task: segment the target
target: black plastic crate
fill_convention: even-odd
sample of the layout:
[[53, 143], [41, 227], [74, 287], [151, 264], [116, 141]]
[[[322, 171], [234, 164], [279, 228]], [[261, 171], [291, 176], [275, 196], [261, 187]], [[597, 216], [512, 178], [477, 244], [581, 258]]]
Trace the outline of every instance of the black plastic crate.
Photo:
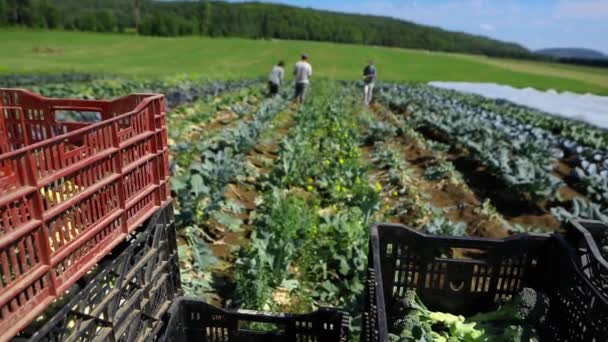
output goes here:
[[467, 315], [490, 310], [499, 299], [507, 299], [524, 287], [530, 287], [544, 292], [551, 298], [550, 323], [541, 332], [551, 341], [606, 341], [608, 334], [608, 303], [586, 278], [576, 264], [574, 250], [560, 235], [549, 235], [525, 234], [500, 240], [463, 237], [447, 237], [427, 235], [401, 225], [380, 224], [372, 226], [368, 263], [368, 274], [362, 337], [362, 342], [388, 341], [388, 327], [393, 323], [386, 312], [407, 289], [415, 289], [425, 304], [431, 309]]
[[605, 299], [608, 299], [608, 261], [603, 256], [600, 251], [600, 246], [598, 242], [602, 239], [604, 234], [608, 234], [608, 225], [600, 221], [584, 220], [572, 220], [569, 225], [566, 236], [567, 241], [572, 244], [577, 256], [576, 260], [578, 265], [583, 273], [596, 288], [601, 292]]
[[248, 310], [225, 310], [195, 299], [179, 298], [173, 304], [168, 314], [170, 318], [167, 324], [166, 329], [160, 341], [165, 342], [239, 342], [262, 341], [266, 342], [285, 341], [301, 341], [330, 342], [347, 341], [349, 330], [349, 315], [336, 309], [322, 308], [310, 314], [290, 314], [261, 312]]
[[69, 301], [40, 326], [32, 325], [14, 340], [46, 341], [146, 341], [155, 339], [162, 326], [164, 316], [174, 299], [181, 294], [173, 212], [171, 203], [154, 213], [137, 235], [118, 246], [97, 268], [97, 274], [81, 289], [72, 289], [75, 294]]

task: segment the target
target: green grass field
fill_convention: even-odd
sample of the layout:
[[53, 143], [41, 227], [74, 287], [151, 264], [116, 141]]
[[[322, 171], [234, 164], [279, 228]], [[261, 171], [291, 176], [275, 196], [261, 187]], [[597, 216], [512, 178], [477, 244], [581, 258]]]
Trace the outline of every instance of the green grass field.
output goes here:
[[15, 73], [46, 73], [69, 72], [107, 73], [143, 77], [156, 77], [187, 73], [220, 79], [264, 76], [278, 59], [284, 59], [289, 65], [297, 60], [302, 51], [310, 54], [315, 77], [326, 77], [338, 79], [357, 79], [367, 59], [375, 59], [381, 81], [458, 81], [493, 82], [520, 87], [527, 87], [608, 94], [608, 69], [566, 66], [556, 64], [494, 59], [483, 57], [402, 49], [300, 41], [261, 41], [231, 38], [221, 39], [198, 37], [172, 38], [141, 37], [133, 35], [3, 29], [0, 33], [2, 52], [0, 56], [0, 74]]

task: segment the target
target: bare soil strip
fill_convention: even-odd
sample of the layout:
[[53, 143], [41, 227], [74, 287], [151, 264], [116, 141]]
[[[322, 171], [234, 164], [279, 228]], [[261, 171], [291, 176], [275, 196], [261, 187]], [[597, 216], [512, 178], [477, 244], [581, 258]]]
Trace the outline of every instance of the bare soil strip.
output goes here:
[[274, 162], [279, 156], [279, 143], [293, 125], [293, 119], [294, 111], [293, 107], [288, 107], [276, 116], [260, 138], [257, 145], [246, 155], [246, 166], [255, 170], [256, 176], [250, 176], [244, 179], [236, 180], [225, 187], [224, 198], [239, 204], [242, 208], [241, 213], [227, 212], [231, 216], [240, 219], [243, 223], [238, 231], [231, 231], [212, 219], [207, 222], [207, 229], [222, 232], [222, 238], [212, 243], [210, 247], [214, 254], [220, 261], [212, 272], [216, 281], [214, 288], [217, 292], [215, 300], [217, 305], [223, 305], [223, 298], [230, 298], [229, 293], [235, 288], [231, 281], [232, 275], [232, 268], [236, 259], [235, 251], [248, 243], [253, 227], [252, 226], [257, 205], [256, 200], [261, 191], [261, 180], [268, 176], [272, 170]]
[[[559, 224], [551, 215], [544, 212], [534, 213], [518, 214], [516, 210], [507, 210], [497, 204], [497, 200], [486, 191], [481, 193], [480, 189], [486, 189], [495, 183], [485, 175], [484, 170], [468, 165], [462, 165], [462, 161], [466, 160], [465, 156], [452, 153], [443, 153], [434, 151], [426, 147], [428, 138], [421, 134], [411, 136], [399, 136], [395, 138], [395, 145], [398, 146], [404, 158], [410, 165], [412, 182], [423, 195], [428, 203], [437, 208], [444, 209], [444, 217], [453, 222], [465, 222], [468, 226], [468, 233], [473, 236], [500, 238], [508, 235], [508, 224], [516, 224], [553, 229], [559, 228]], [[463, 176], [461, 181], [455, 181], [448, 179], [437, 181], [428, 180], [423, 176], [428, 167], [436, 165], [439, 159], [444, 159], [452, 163]], [[395, 114], [377, 103], [372, 108], [374, 115], [380, 120], [395, 124], [399, 122]], [[407, 216], [393, 219], [393, 221], [413, 225], [418, 223]]]
[[[560, 230], [560, 224], [550, 212], [550, 208], [561, 203], [549, 202], [536, 203], [524, 202], [514, 202], [511, 197], [509, 191], [501, 185], [500, 181], [482, 165], [470, 158], [467, 152], [458, 150], [451, 140], [443, 136], [439, 132], [428, 129], [417, 130], [428, 140], [444, 143], [452, 147], [447, 153], [446, 158], [451, 161], [458, 171], [463, 174], [465, 182], [478, 199], [489, 199], [500, 215], [511, 224], [525, 227], [538, 228], [547, 231]], [[582, 197], [580, 193], [566, 184], [559, 190], [563, 201], [567, 201], [574, 197]], [[565, 179], [556, 168], [555, 176]], [[398, 115], [408, 116], [408, 113], [399, 112]], [[557, 167], [563, 169], [565, 163], [561, 163]], [[566, 169], [560, 172], [568, 172]]]

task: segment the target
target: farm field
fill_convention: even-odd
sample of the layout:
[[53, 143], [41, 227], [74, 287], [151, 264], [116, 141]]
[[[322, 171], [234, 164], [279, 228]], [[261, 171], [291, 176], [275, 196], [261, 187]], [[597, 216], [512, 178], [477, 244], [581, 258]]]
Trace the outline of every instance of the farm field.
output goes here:
[[354, 45], [296, 41], [272, 41], [237, 39], [217, 39], [197, 37], [171, 38], [140, 37], [133, 35], [106, 34], [58, 31], [44, 31], [17, 29], [0, 29], [3, 53], [0, 57], [0, 74], [15, 73], [54, 73], [69, 72], [111, 74], [140, 78], [168, 76], [184, 73], [215, 79], [253, 78], [265, 75], [272, 64], [283, 58], [289, 65], [304, 51], [310, 53], [315, 71], [315, 77], [350, 80], [358, 79], [360, 70], [367, 59], [373, 58], [379, 67], [379, 76], [382, 80], [391, 82], [414, 81], [422, 82], [435, 81], [454, 81], [491, 82], [521, 87], [532, 87], [543, 90], [548, 89], [586, 93], [608, 94], [608, 77], [605, 70], [593, 68], [566, 66], [549, 63], [524, 62], [463, 55], [392, 48], [370, 47]]
[[608, 132], [504, 102], [498, 102], [419, 84], [389, 83], [379, 84], [374, 102], [369, 108], [361, 105], [360, 88], [356, 83], [315, 79], [304, 104], [296, 105], [288, 100], [292, 88], [275, 98], [265, 98], [264, 82], [253, 79], [213, 82], [192, 78], [172, 78], [159, 81], [141, 81], [68, 75], [60, 77], [40, 76], [33, 90], [48, 96], [105, 98], [133, 92], [153, 91], [167, 94], [172, 186], [177, 223], [182, 285], [187, 293], [224, 306], [285, 312], [308, 312], [319, 306], [341, 307], [353, 314], [352, 329], [357, 334], [362, 306], [370, 225], [375, 222], [402, 223], [429, 234], [502, 238], [516, 233], [558, 231], [569, 218], [608, 220]]

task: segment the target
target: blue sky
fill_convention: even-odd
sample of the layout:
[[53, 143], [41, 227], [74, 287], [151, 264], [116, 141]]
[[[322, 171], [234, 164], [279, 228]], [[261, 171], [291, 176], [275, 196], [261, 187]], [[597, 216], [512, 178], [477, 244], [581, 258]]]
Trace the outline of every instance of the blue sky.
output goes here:
[[495, 38], [519, 43], [531, 49], [551, 47], [583, 47], [596, 49], [608, 54], [608, 0], [459, 0], [356, 0], [352, 1], [340, 0], [271, 0], [272, 2], [339, 11], [389, 16], [434, 26], [488, 36]]

